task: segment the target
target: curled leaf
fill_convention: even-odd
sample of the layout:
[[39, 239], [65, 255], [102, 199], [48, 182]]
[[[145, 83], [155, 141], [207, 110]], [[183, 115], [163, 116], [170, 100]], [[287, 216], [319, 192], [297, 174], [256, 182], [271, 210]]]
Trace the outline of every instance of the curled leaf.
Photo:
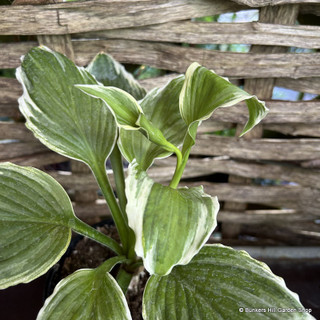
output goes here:
[[[154, 89], [148, 93], [140, 103], [142, 109], [146, 118], [158, 129], [162, 132], [166, 140], [177, 147], [178, 147], [182, 144], [187, 131], [187, 126], [181, 117], [179, 110], [179, 96], [184, 80], [184, 76], [178, 76], [163, 87]], [[164, 148], [152, 142], [140, 132], [134, 131], [130, 132], [120, 128], [120, 133], [119, 146], [124, 157], [131, 163], [135, 158], [142, 170], [147, 170], [153, 163], [154, 159], [167, 157], [173, 152], [164, 149]]]
[[257, 97], [249, 94], [218, 75], [195, 62], [187, 70], [184, 84], [180, 94], [179, 106], [181, 115], [188, 127], [188, 135], [185, 140], [183, 154], [187, 153], [194, 144], [196, 135], [197, 129], [201, 122], [209, 118], [217, 108], [224, 107], [230, 107], [242, 101], [246, 102], [249, 112], [249, 118], [241, 134], [242, 136], [249, 131], [263, 119], [267, 114], [268, 110], [263, 102], [257, 99]]
[[127, 210], [129, 226], [134, 230], [136, 237], [136, 241], [135, 250], [138, 256], [143, 257], [145, 268], [152, 274], [165, 275], [170, 273], [173, 267], [178, 264], [187, 264], [192, 258], [201, 248], [210, 236], [217, 224], [216, 218], [219, 207], [219, 205], [216, 197], [212, 197], [204, 193], [202, 187], [190, 188], [181, 188], [175, 189], [156, 183], [147, 176], [146, 172], [138, 170], [132, 166], [126, 181]]

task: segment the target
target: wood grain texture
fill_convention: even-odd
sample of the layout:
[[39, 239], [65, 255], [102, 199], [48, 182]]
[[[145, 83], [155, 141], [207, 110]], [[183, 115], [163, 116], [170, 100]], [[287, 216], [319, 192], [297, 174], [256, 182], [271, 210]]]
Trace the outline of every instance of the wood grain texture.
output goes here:
[[268, 130], [281, 133], [286, 135], [299, 136], [320, 137], [320, 128], [319, 123], [312, 124], [296, 123], [289, 123], [291, 124], [285, 123], [277, 124], [264, 124], [263, 127], [266, 130]]
[[293, 222], [300, 222], [309, 221], [314, 219], [314, 215], [309, 215], [305, 214], [297, 213], [295, 209], [269, 209], [265, 210], [247, 210], [243, 212], [236, 212], [220, 211], [218, 215], [218, 221], [226, 223], [233, 223], [249, 225], [269, 223], [285, 222], [284, 221], [292, 223]]
[[200, 135], [197, 139], [196, 145], [192, 149], [191, 154], [198, 155], [208, 155], [213, 156], [224, 155], [233, 158], [252, 160], [258, 159], [260, 160], [287, 161], [298, 161], [311, 160], [320, 158], [320, 139], [253, 139], [247, 140], [236, 138], [224, 137], [209, 135]]
[[[277, 127], [271, 127], [271, 125], [277, 125], [280, 130], [283, 125], [283, 132], [294, 135], [301, 135], [320, 136], [317, 132], [319, 132], [316, 126], [320, 123], [320, 102], [316, 101], [290, 102], [292, 101], [267, 101], [266, 104], [270, 110], [267, 117], [261, 123], [271, 130]], [[211, 118], [203, 122], [199, 129], [199, 133], [211, 132], [231, 128], [236, 123], [241, 124], [245, 124], [248, 118], [248, 113], [245, 104], [240, 104], [233, 107], [215, 110]], [[12, 103], [17, 103], [15, 104], [0, 104], [0, 116], [11, 116], [19, 114], [18, 105], [15, 98]], [[2, 130], [2, 131], [6, 138], [10, 138], [11, 131]], [[23, 134], [16, 133], [16, 138], [18, 139], [23, 138]], [[311, 131], [315, 128], [314, 132]]]
[[[183, 175], [183, 179], [180, 185], [183, 186], [186, 184], [185, 179], [196, 178], [201, 179], [206, 176], [216, 173], [221, 173], [232, 174], [253, 179], [258, 178], [271, 179], [281, 181], [295, 182], [302, 186], [307, 187], [311, 186], [315, 189], [320, 189], [320, 171], [302, 168], [296, 165], [289, 166], [284, 164], [246, 162], [242, 161], [237, 161], [229, 159], [211, 158], [203, 159], [190, 159]], [[48, 173], [52, 176], [67, 189], [80, 190], [97, 190], [97, 183], [91, 173], [86, 173], [54, 172], [52, 171]], [[159, 166], [153, 166], [148, 172], [149, 176], [156, 181], [166, 184], [171, 180], [175, 167], [175, 159], [173, 157], [158, 162]], [[115, 186], [112, 172], [110, 169], [108, 173], [112, 186]]]
[[309, 93], [314, 94], [320, 94], [320, 77], [315, 77], [313, 78], [292, 79], [290, 78], [280, 78], [276, 79], [275, 84], [275, 86], [282, 87], [301, 92]]
[[[320, 94], [320, 77], [311, 77], [309, 78], [294, 79], [290, 78], [278, 78], [274, 79], [275, 83], [275, 86], [286, 88], [297, 91], [302, 92], [314, 94]], [[178, 73], [172, 73], [163, 76], [152, 78], [141, 80], [139, 81], [141, 85], [145, 87], [148, 91], [155, 87], [160, 87], [165, 85], [169, 81], [178, 76]], [[229, 81], [236, 85], [240, 85], [240, 80], [232, 77], [229, 77]]]
[[20, 64], [21, 63], [20, 58], [28, 52], [29, 50], [38, 45], [38, 42], [32, 41], [28, 42], [24, 42], [8, 43], [1, 43], [0, 50], [0, 69], [15, 68], [17, 68]]
[[[32, 132], [28, 129], [26, 127], [24, 123], [4, 122], [0, 122], [0, 140], [5, 139], [7, 139], [18, 140], [22, 142], [25, 141], [31, 141], [35, 142], [37, 141]], [[9, 144], [8, 147], [10, 148]]]
[[105, 0], [93, 0], [95, 1], [72, 2], [34, 6], [0, 6], [0, 33], [4, 35], [51, 35], [68, 34], [91, 31], [133, 27], [171, 21], [188, 19], [192, 18], [218, 14], [231, 11], [236, 11], [245, 8], [245, 6], [237, 4], [229, 0], [217, 0], [213, 2], [208, 0], [156, 0], [152, 1], [140, 0], [127, 0], [123, 1]]
[[45, 151], [40, 153], [36, 153], [27, 155], [18, 156], [13, 158], [7, 159], [1, 159], [1, 161], [9, 161], [15, 164], [23, 166], [30, 166], [38, 168], [43, 169], [44, 166], [49, 165], [56, 164], [64, 162], [69, 161], [69, 159], [52, 151], [48, 150]]
[[[285, 101], [279, 101], [274, 100], [270, 101], [266, 101], [266, 105], [270, 110], [267, 116], [263, 119], [262, 124], [277, 123], [320, 123], [320, 102], [316, 100], [314, 101], [301, 101], [297, 102]], [[247, 107], [246, 107], [245, 103], [241, 103], [236, 106], [231, 107], [223, 109], [224, 108], [217, 109], [212, 115], [211, 119], [217, 121], [239, 123], [243, 124], [247, 121], [248, 117]]]
[[[268, 129], [278, 131], [283, 127], [283, 132], [288, 134], [297, 135], [302, 135], [319, 136], [317, 126], [320, 122], [320, 102], [316, 101], [290, 102], [292, 101], [267, 101], [266, 104], [270, 110], [269, 114], [262, 122]], [[199, 129], [200, 133], [212, 132], [230, 128], [236, 123], [241, 124], [245, 124], [248, 118], [248, 113], [245, 104], [240, 104], [237, 106], [216, 110], [213, 114], [211, 118], [203, 122]], [[17, 102], [15, 105], [0, 104], [0, 116], [11, 116], [19, 114]], [[1, 131], [6, 139], [12, 138], [11, 133], [14, 129], [15, 124], [7, 124], [7, 126], [12, 126], [13, 129], [10, 131], [3, 130]], [[23, 131], [20, 131], [15, 134], [16, 139], [23, 139], [24, 135]], [[313, 128], [316, 131], [312, 132]], [[272, 127], [271, 125], [277, 125]]]
[[[195, 48], [188, 48], [167, 44], [128, 40], [91, 40], [73, 42], [73, 46], [75, 54], [75, 60], [78, 65], [87, 65], [93, 58], [97, 52], [104, 51], [112, 55], [114, 58], [123, 63], [144, 64], [180, 73], [184, 73], [189, 65], [195, 61], [213, 70], [222, 76], [228, 76], [246, 78], [290, 77], [291, 78], [318, 77], [320, 73], [320, 53], [312, 53], [290, 54], [283, 53], [279, 54], [247, 53], [237, 53], [213, 51]], [[20, 57], [37, 44], [30, 42], [24, 43], [15, 43], [3, 44], [0, 49], [0, 56], [4, 57], [0, 60], [0, 68], [17, 68], [20, 64]]]
[[318, 76], [320, 72], [320, 53], [284, 54], [260, 54], [220, 52], [194, 48], [187, 48], [173, 45], [138, 41], [113, 40], [97, 41], [93, 41], [77, 42], [74, 43], [75, 56], [76, 62], [80, 65], [86, 65], [93, 57], [92, 52], [106, 51], [119, 61], [125, 63], [133, 63], [144, 64], [163, 69], [184, 73], [189, 65], [195, 61], [213, 70], [221, 76], [229, 76], [249, 78], [282, 77], [297, 78]]
[[299, 13], [303, 15], [304, 14], [309, 14], [313, 15], [320, 16], [320, 10], [319, 1], [317, 0], [315, 0], [316, 3], [305, 4], [301, 4], [300, 7]]
[[[293, 164], [270, 162], [261, 162], [247, 161], [233, 160], [226, 157], [218, 157], [212, 158], [208, 157], [203, 159], [189, 159], [187, 166], [183, 175], [183, 179], [196, 178], [207, 176], [216, 173], [220, 173], [231, 174], [252, 179], [260, 178], [281, 181], [293, 182], [306, 187], [312, 186], [313, 188], [320, 189], [320, 171], [310, 169], [302, 168], [298, 165]], [[161, 181], [168, 181], [174, 172], [175, 158], [171, 157], [157, 162], [156, 163], [160, 167], [151, 167], [150, 172], [153, 176], [157, 175]], [[183, 185], [185, 181], [180, 184]]]
[[16, 79], [6, 78], [1, 78], [0, 76], [0, 103], [3, 104], [9, 104], [17, 101], [18, 97], [22, 96], [22, 88], [21, 86]]
[[18, 107], [17, 102], [12, 103], [14, 104], [1, 104], [0, 102], [0, 117], [6, 117], [13, 118], [17, 119], [21, 117], [21, 115]]
[[319, 216], [320, 204], [320, 191], [312, 188], [305, 188], [298, 186], [258, 186], [238, 185], [234, 185], [226, 183], [211, 183], [203, 181], [203, 182], [190, 183], [189, 186], [199, 185], [203, 185], [206, 193], [217, 196], [220, 201], [229, 201], [241, 203], [255, 203], [268, 205], [275, 208], [279, 207], [292, 208], [308, 214], [314, 214]]
[[39, 142], [35, 141], [31, 141], [33, 142], [22, 142], [10, 143], [0, 144], [0, 161], [12, 161], [9, 159], [19, 158], [24, 156], [28, 156], [32, 155], [36, 158], [36, 154], [45, 152], [48, 150], [44, 145]]
[[236, 3], [246, 5], [252, 7], [257, 7], [272, 6], [288, 4], [300, 4], [313, 3], [317, 4], [320, 2], [317, 0], [231, 0], [234, 1]]
[[252, 44], [286, 46], [306, 48], [320, 48], [320, 28], [316, 26], [303, 26], [305, 25], [294, 26], [266, 23], [255, 22], [241, 23], [213, 23], [190, 21], [178, 21], [161, 24], [140, 27], [119, 29], [77, 34], [72, 37], [76, 39], [117, 39], [140, 40], [158, 42], [170, 42], [196, 44]]

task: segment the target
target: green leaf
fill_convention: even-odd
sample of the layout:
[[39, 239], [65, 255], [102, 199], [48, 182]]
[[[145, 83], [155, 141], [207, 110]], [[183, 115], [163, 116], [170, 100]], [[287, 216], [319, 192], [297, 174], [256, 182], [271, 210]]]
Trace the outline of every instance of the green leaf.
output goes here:
[[136, 100], [129, 94], [121, 89], [114, 87], [105, 87], [101, 85], [79, 85], [74, 86], [76, 87], [88, 95], [94, 98], [103, 100], [107, 105], [113, 114], [118, 126], [124, 128], [128, 130], [137, 130], [141, 127], [136, 123], [143, 112], [140, 106]]
[[[302, 307], [297, 295], [286, 288], [283, 279], [274, 275], [267, 265], [252, 258], [244, 251], [237, 251], [231, 248], [220, 245], [204, 246], [187, 266], [176, 266], [167, 277], [153, 276], [148, 280], [144, 294], [143, 303], [143, 316], [145, 320], [166, 320], [195, 319], [200, 320], [223, 319], [293, 319], [314, 319], [309, 314], [297, 311]], [[296, 309], [296, 312], [269, 312], [269, 308]], [[246, 308], [251, 309], [262, 309], [262, 312], [246, 312]]]
[[107, 54], [103, 53], [99, 53], [88, 66], [86, 69], [100, 82], [105, 86], [111, 86], [119, 88], [127, 92], [132, 95], [135, 99], [139, 100], [143, 98], [146, 94], [146, 90], [137, 82], [131, 74], [126, 71], [124, 67], [111, 56]]
[[[171, 81], [165, 86], [161, 88], [157, 88], [148, 93], [143, 100], [139, 102], [146, 118], [150, 120], [154, 126], [162, 132], [167, 141], [176, 146], [180, 146], [182, 143], [187, 130], [187, 126], [181, 117], [179, 110], [179, 96], [184, 80], [184, 76], [179, 76]], [[135, 159], [142, 170], [147, 170], [153, 163], [154, 159], [166, 157], [173, 153], [153, 143], [146, 137], [139, 132], [130, 131], [120, 129], [120, 133], [119, 146], [122, 153], [127, 160], [131, 162]]]
[[194, 143], [196, 134], [196, 130], [201, 121], [208, 119], [217, 108], [222, 107], [229, 107], [242, 101], [246, 102], [249, 112], [249, 118], [241, 134], [242, 135], [248, 132], [264, 118], [268, 111], [264, 102], [258, 100], [255, 96], [251, 95], [232, 84], [227, 80], [219, 76], [212, 71], [201, 66], [197, 63], [191, 64], [186, 73], [186, 79], [180, 94], [180, 112], [184, 120], [189, 127], [189, 136], [187, 141], [184, 145], [184, 154]]
[[216, 226], [216, 217], [219, 207], [217, 199], [205, 194], [202, 187], [173, 189], [154, 182], [147, 175], [145, 171], [139, 171], [135, 167], [131, 168], [126, 182], [127, 210], [129, 226], [134, 230], [136, 237], [135, 251], [137, 255], [143, 258], [145, 268], [152, 274], [164, 275], [169, 273], [173, 267], [178, 264], [187, 264], [208, 239]]
[[81, 269], [59, 282], [51, 296], [46, 300], [44, 305], [38, 315], [37, 320], [62, 320], [60, 319], [69, 320], [75, 319], [80, 320], [98, 319], [109, 320], [127, 320], [132, 319], [130, 313], [125, 297], [121, 289], [115, 280], [108, 272], [112, 267], [112, 263], [110, 269], [110, 262], [115, 261], [111, 259], [96, 269]]
[[57, 262], [66, 250], [70, 242], [71, 232], [70, 226], [78, 220], [74, 215], [71, 203], [65, 191], [53, 178], [37, 169], [21, 167], [8, 163], [1, 163], [0, 168], [0, 248], [0, 288], [4, 288], [21, 283], [29, 282], [43, 274], [53, 265]]
[[142, 133], [151, 141], [160, 147], [171, 153], [173, 152], [181, 154], [178, 148], [166, 140], [161, 130], [154, 125], [145, 115], [141, 107], [135, 99], [129, 94], [119, 88], [111, 87], [104, 87], [100, 85], [76, 85], [76, 87], [89, 95], [103, 100], [113, 113], [119, 127], [128, 130], [138, 130]]
[[17, 69], [17, 78], [23, 86], [24, 91], [23, 96], [19, 99], [20, 109], [27, 120], [26, 124], [40, 141], [53, 150], [68, 157], [83, 161], [92, 167], [98, 164], [102, 166], [111, 152], [116, 140], [116, 124], [112, 115], [102, 102], [92, 98], [75, 88], [73, 84], [98, 84], [92, 75], [84, 69], [76, 67], [68, 58], [45, 47], [32, 48], [23, 59], [21, 67]]

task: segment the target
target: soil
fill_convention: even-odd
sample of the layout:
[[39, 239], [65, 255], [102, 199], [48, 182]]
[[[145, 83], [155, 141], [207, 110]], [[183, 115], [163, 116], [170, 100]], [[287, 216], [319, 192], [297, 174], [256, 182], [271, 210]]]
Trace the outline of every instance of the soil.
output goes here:
[[[54, 267], [48, 276], [48, 280], [46, 294], [47, 297], [52, 293], [55, 286], [59, 281], [79, 269], [84, 268], [95, 268], [102, 264], [104, 261], [116, 255], [111, 250], [104, 246], [103, 246], [96, 242], [85, 237], [77, 236], [73, 240], [66, 254], [59, 264]], [[139, 274], [134, 276], [128, 289], [126, 296], [133, 320], [143, 320], [142, 315], [142, 298], [145, 285], [149, 276], [144, 270]], [[115, 226], [107, 223], [97, 227], [97, 230], [106, 234], [119, 242], [119, 237]], [[115, 277], [118, 269], [115, 267], [110, 273]]]
[[[284, 261], [277, 259], [278, 260], [265, 261], [271, 268], [274, 273], [284, 278], [289, 289], [299, 294], [302, 304], [307, 308], [311, 308], [313, 316], [320, 319], [320, 300], [319, 271], [320, 264], [319, 260], [313, 261]], [[51, 294], [56, 284], [63, 278], [77, 270], [83, 268], [95, 268], [109, 258], [115, 255], [111, 250], [87, 238], [76, 236], [73, 240], [64, 258], [60, 260], [60, 264], [55, 266], [48, 275], [50, 281], [47, 281], [46, 296]], [[142, 298], [145, 285], [149, 275], [144, 271], [133, 278], [127, 292], [126, 296], [133, 320], [143, 320], [142, 315]], [[107, 223], [97, 228], [97, 229], [118, 241], [120, 241], [115, 227]], [[117, 271], [116, 266], [111, 273], [115, 276]], [[211, 238], [208, 243], [216, 243], [215, 239]], [[224, 245], [233, 245], [228, 242]]]

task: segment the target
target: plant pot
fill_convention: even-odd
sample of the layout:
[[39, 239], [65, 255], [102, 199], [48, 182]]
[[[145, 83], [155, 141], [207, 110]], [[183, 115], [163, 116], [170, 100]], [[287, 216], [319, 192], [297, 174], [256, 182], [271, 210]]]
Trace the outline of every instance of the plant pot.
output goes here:
[[[57, 264], [52, 267], [47, 274], [44, 296], [45, 299], [51, 295], [58, 282], [79, 269], [86, 268], [96, 268], [109, 258], [110, 258], [116, 255], [108, 248], [92, 240], [77, 234], [72, 240], [66, 252]], [[147, 273], [144, 270], [143, 272], [133, 277], [133, 278], [127, 292], [126, 296], [133, 320], [142, 320], [142, 297], [144, 288], [148, 277]], [[93, 226], [93, 227], [113, 238], [118, 241], [119, 241], [117, 230], [112, 220], [105, 220]], [[115, 277], [116, 277], [119, 267], [116, 266], [110, 273]]]

